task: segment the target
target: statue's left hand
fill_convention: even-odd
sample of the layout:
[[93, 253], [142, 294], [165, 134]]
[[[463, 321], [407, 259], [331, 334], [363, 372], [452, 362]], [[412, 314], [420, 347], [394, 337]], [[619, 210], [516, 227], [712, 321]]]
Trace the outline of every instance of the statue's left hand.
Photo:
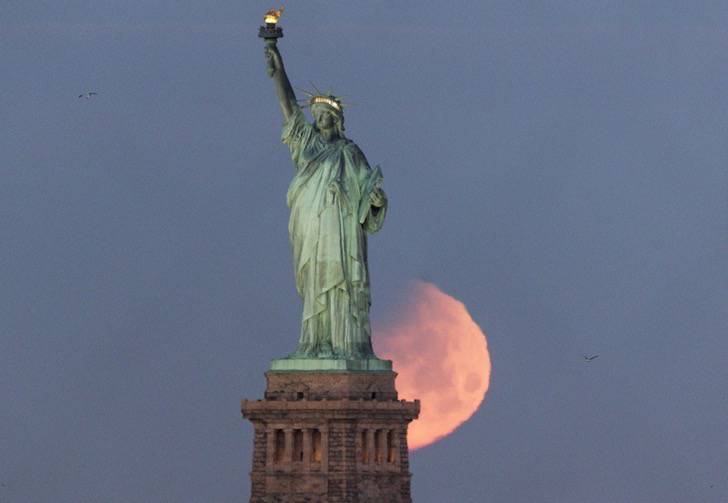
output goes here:
[[377, 189], [371, 191], [369, 196], [370, 204], [375, 207], [381, 207], [385, 205], [386, 201], [386, 196], [382, 190], [377, 188]]

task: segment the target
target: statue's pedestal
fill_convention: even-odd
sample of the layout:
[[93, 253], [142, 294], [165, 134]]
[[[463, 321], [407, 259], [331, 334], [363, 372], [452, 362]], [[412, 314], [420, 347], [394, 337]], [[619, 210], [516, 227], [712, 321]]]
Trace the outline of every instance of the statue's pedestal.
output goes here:
[[384, 360], [376, 358], [358, 359], [294, 358], [283, 358], [271, 360], [271, 371], [392, 371], [392, 364], [390, 360]]
[[396, 374], [390, 370], [378, 371], [288, 371], [272, 370], [266, 373], [267, 385], [264, 400], [242, 400], [242, 415], [253, 423], [255, 433], [253, 455], [251, 503], [285, 502], [356, 503], [411, 503], [407, 434], [407, 425], [419, 415], [419, 401], [399, 401], [394, 383]]

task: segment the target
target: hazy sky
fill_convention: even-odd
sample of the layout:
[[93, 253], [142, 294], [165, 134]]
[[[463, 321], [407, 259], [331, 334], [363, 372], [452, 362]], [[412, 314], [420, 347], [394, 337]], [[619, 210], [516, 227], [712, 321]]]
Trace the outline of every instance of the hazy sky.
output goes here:
[[[485, 403], [469, 422], [444, 440], [411, 455], [415, 502], [675, 503], [728, 501], [728, 141], [728, 5], [723, 1], [499, 1], [482, 2], [287, 2], [280, 45], [294, 87], [330, 89], [358, 105], [347, 110], [347, 133], [383, 171], [391, 208], [384, 229], [369, 241], [375, 322], [393, 314], [409, 279], [426, 278], [465, 303], [488, 337], [494, 373]], [[285, 194], [293, 169], [279, 138], [282, 121], [256, 32], [269, 1], [3, 0], [0, 4], [0, 174], [0, 502], [109, 503], [165, 502], [218, 503], [248, 501], [252, 427], [240, 417], [239, 399], [261, 397], [268, 360], [290, 352], [297, 342], [300, 306], [293, 284]], [[76, 97], [86, 90], [100, 93], [91, 101]], [[602, 355], [587, 365], [582, 353]]]

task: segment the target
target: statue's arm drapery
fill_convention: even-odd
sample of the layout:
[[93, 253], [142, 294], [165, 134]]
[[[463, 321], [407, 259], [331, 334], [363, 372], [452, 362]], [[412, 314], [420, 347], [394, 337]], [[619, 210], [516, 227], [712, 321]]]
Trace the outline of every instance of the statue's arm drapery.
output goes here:
[[[386, 197], [385, 197], [383, 206], [379, 207], [370, 206], [370, 208], [366, 218], [363, 224], [364, 230], [369, 233], [374, 233], [378, 231], [382, 228], [387, 209], [388, 203]], [[382, 194], [384, 194], [382, 190]]]
[[315, 132], [314, 128], [307, 120], [300, 107], [296, 104], [293, 109], [291, 114], [286, 120], [283, 127], [281, 135], [281, 141], [289, 147], [294, 165], [297, 171], [303, 161], [305, 148], [309, 145]]

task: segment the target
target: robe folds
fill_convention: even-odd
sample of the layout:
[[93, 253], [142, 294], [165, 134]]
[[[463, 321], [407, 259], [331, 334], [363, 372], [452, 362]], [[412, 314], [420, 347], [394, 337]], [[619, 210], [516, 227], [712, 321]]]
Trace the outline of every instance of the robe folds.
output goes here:
[[327, 143], [298, 107], [283, 127], [282, 140], [289, 147], [295, 168], [295, 174], [288, 189], [287, 202], [290, 209], [289, 234], [292, 249], [297, 292], [304, 302], [299, 346], [293, 356], [308, 357], [358, 358], [373, 356], [369, 318], [370, 297], [366, 233], [373, 233], [381, 228], [386, 212], [386, 203], [380, 208], [368, 205], [371, 190], [379, 190], [381, 175], [379, 169], [372, 170], [363, 154], [353, 141], [342, 138]]

